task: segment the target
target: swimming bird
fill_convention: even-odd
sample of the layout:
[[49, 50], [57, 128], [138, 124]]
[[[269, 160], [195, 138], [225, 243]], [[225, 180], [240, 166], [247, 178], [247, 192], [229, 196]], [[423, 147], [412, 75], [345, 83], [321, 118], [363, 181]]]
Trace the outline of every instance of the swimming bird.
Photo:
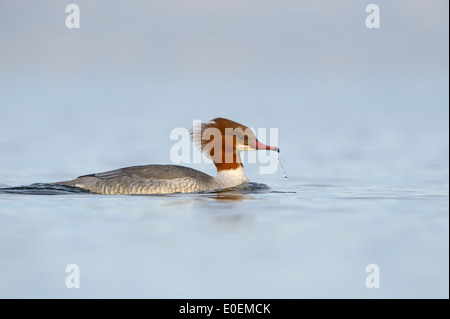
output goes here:
[[279, 152], [277, 147], [269, 146], [259, 142], [251, 129], [239, 123], [223, 118], [215, 118], [208, 123], [202, 123], [191, 132], [192, 139], [201, 149], [204, 154], [212, 159], [218, 174], [214, 177], [194, 169], [177, 165], [147, 165], [122, 168], [100, 173], [84, 175], [72, 180], [53, 183], [53, 184], [77, 187], [97, 194], [156, 194], [183, 193], [218, 190], [239, 186], [249, 182], [244, 170], [240, 155], [241, 151], [267, 150]]

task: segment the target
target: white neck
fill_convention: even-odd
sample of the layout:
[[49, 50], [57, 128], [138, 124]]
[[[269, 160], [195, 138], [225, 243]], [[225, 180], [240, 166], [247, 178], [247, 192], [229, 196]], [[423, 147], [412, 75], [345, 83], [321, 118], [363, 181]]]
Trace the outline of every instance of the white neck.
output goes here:
[[248, 182], [248, 179], [246, 175], [243, 167], [241, 165], [241, 167], [234, 169], [221, 170], [219, 171], [214, 179], [215, 182], [219, 184], [220, 188], [225, 188], [234, 187], [244, 183]]

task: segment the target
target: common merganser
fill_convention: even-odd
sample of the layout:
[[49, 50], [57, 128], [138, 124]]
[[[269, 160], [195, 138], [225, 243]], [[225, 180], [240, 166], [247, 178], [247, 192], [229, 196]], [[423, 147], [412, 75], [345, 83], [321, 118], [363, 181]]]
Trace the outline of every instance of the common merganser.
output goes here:
[[240, 151], [263, 150], [280, 151], [277, 147], [265, 145], [259, 142], [252, 131], [246, 126], [224, 118], [215, 118], [209, 123], [203, 123], [191, 132], [194, 143], [201, 147], [202, 152], [212, 159], [217, 169], [217, 175], [213, 177], [202, 172], [194, 169], [177, 165], [149, 165], [128, 167], [95, 174], [84, 175], [72, 180], [53, 183], [54, 184], [76, 187], [100, 194], [156, 194], [183, 193], [218, 190], [239, 186], [248, 182], [240, 156]]

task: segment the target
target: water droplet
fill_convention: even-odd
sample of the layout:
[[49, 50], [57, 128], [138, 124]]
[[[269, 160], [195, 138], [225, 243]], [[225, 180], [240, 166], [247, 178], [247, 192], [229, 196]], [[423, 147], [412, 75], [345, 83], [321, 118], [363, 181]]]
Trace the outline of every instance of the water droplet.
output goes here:
[[279, 153], [277, 153], [278, 155], [278, 162], [284, 176], [284, 179], [287, 180], [288, 178], [283, 167], [282, 167], [279, 156]]

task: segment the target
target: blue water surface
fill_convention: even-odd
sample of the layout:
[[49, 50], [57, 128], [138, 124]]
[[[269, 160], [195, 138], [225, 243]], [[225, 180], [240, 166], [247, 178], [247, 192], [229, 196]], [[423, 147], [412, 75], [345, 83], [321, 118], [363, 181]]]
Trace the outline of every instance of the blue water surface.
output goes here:
[[[1, 83], [7, 94], [0, 96], [0, 184], [0, 298], [106, 298], [110, 297], [141, 298], [448, 298], [449, 243], [448, 96], [448, 87], [438, 79], [427, 86], [420, 78], [356, 78], [344, 81], [303, 78], [224, 79], [213, 82], [196, 78], [157, 79], [147, 78], [122, 79], [97, 75], [79, 78], [43, 77], [11, 77]], [[244, 163], [251, 181], [268, 185], [271, 190], [257, 191], [139, 196], [91, 194], [68, 188], [47, 188], [46, 183], [132, 165], [170, 163], [171, 129], [178, 127], [190, 128], [194, 119], [208, 120], [221, 115], [255, 128], [278, 128], [281, 161], [289, 178], [285, 181], [280, 170], [273, 174], [260, 174], [259, 169], [265, 163]], [[74, 263], [80, 268], [80, 288], [67, 289], [65, 267]], [[368, 288], [366, 266], [374, 263], [380, 268], [380, 288]], [[205, 163], [180, 163], [215, 175], [214, 165]]]

